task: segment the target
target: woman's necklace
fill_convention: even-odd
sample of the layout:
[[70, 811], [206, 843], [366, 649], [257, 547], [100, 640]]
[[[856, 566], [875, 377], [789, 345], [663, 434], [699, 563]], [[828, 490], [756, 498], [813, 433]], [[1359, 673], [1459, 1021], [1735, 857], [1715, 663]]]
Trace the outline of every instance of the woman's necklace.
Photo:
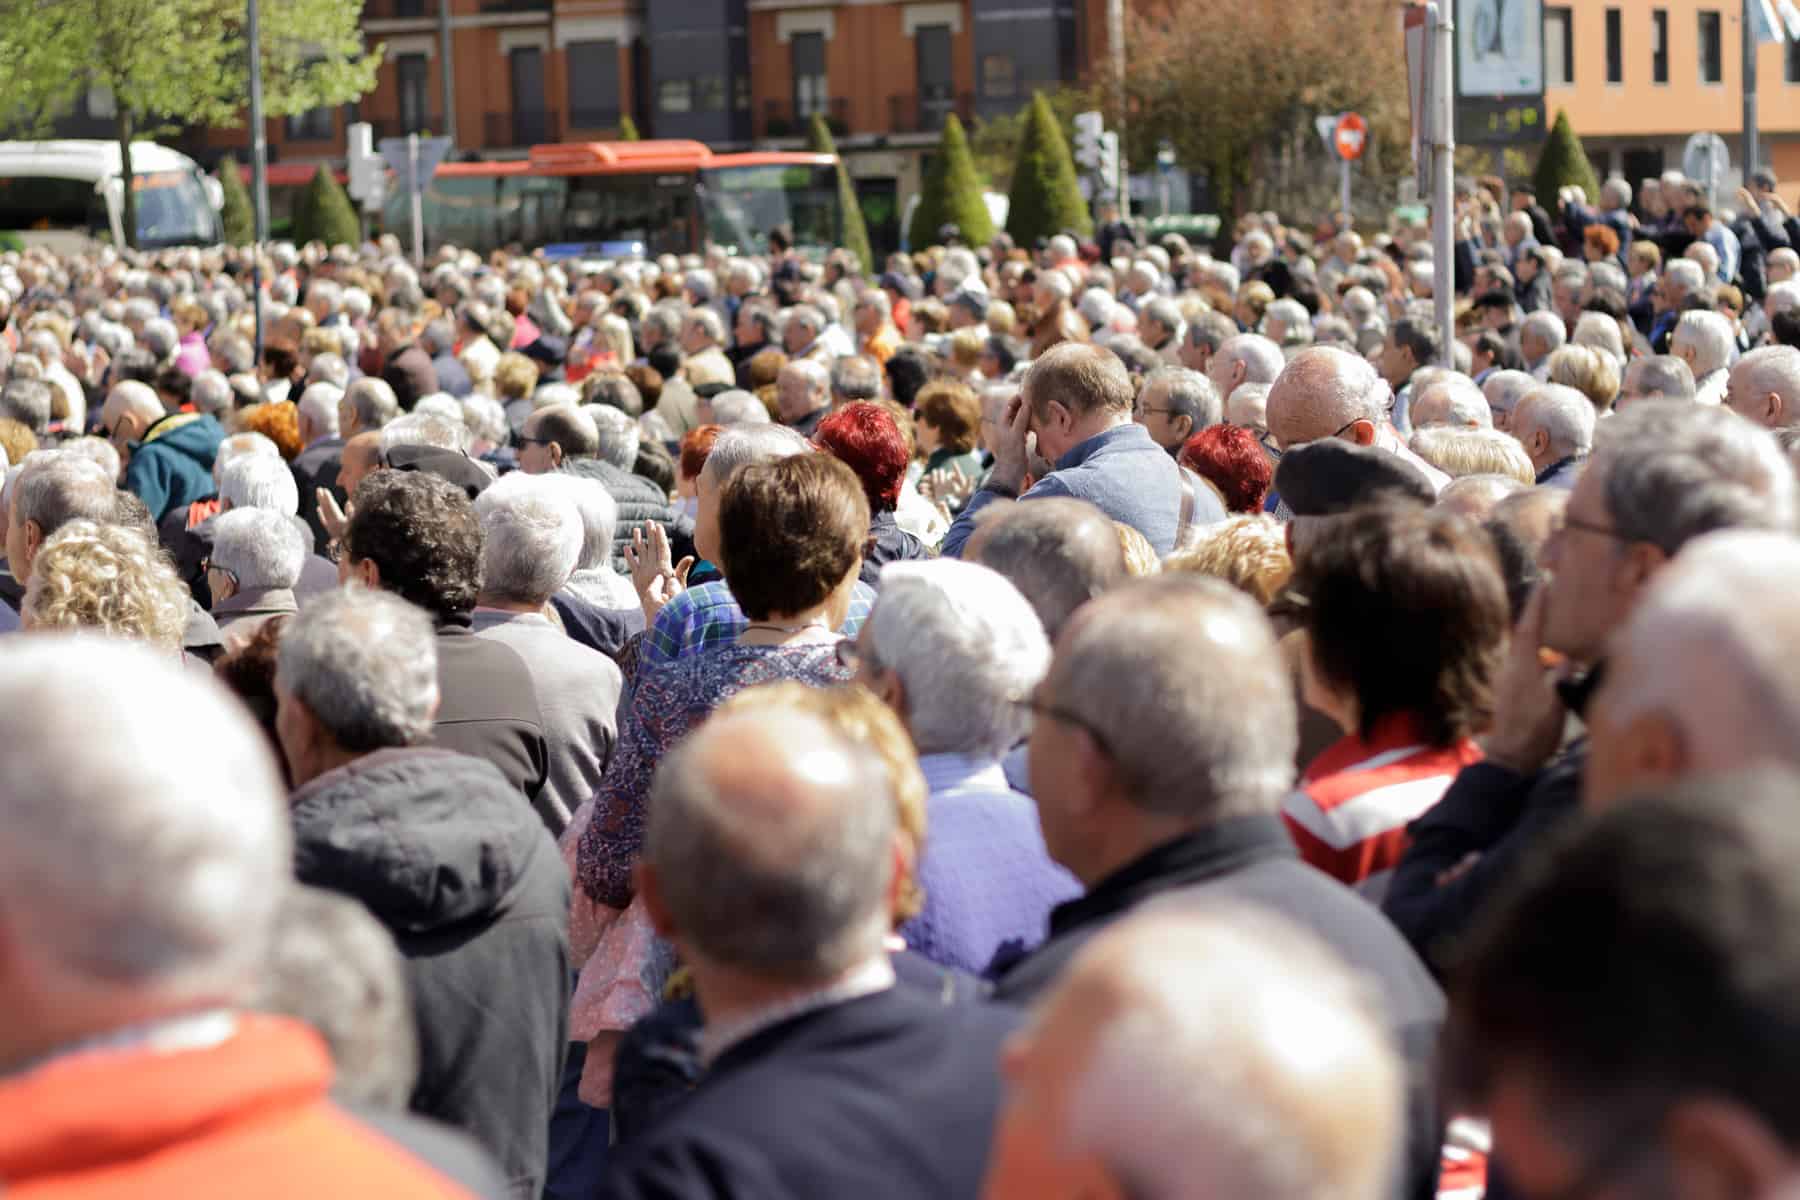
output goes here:
[[811, 629], [823, 631], [828, 631], [826, 624], [821, 620], [816, 619], [811, 621], [791, 625], [787, 625], [763, 622], [752, 622], [745, 627], [747, 631], [761, 629], [792, 635]]

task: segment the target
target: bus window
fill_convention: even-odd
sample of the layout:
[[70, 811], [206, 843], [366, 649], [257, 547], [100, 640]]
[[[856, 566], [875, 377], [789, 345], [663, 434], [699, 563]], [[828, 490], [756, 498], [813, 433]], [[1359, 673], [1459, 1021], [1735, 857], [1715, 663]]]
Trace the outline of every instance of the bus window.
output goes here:
[[689, 175], [593, 175], [571, 176], [561, 241], [568, 243], [642, 242], [651, 254], [692, 252], [693, 178]]
[[79, 232], [95, 237], [106, 236], [108, 229], [103, 199], [91, 181], [42, 176], [21, 176], [0, 179], [0, 230], [27, 232]]
[[769, 233], [782, 223], [791, 226], [797, 245], [823, 250], [838, 243], [839, 209], [835, 167], [798, 165], [705, 168], [701, 173], [701, 196], [708, 240], [747, 253], [761, 253]]
[[218, 241], [220, 236], [217, 218], [198, 175], [183, 170], [133, 175], [133, 187], [137, 208], [138, 245], [145, 249], [187, 244], [209, 244]]
[[500, 180], [501, 206], [494, 244], [518, 243], [523, 246], [532, 247], [555, 241], [562, 224], [568, 181], [557, 177], [510, 176]]

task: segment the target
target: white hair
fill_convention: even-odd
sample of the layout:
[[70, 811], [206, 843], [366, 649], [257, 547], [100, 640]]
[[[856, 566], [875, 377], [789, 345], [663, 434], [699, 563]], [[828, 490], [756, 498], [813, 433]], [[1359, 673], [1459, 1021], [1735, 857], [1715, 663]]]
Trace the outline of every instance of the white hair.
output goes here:
[[540, 385], [535, 389], [531, 398], [534, 411], [555, 405], [579, 406], [582, 402], [580, 389], [570, 384], [559, 382], [548, 382]]
[[345, 750], [356, 753], [414, 744], [429, 734], [439, 699], [436, 640], [431, 619], [423, 610], [387, 592], [350, 585], [314, 598], [282, 631], [276, 681], [305, 706], [326, 732]]
[[462, 419], [472, 441], [481, 440], [497, 445], [504, 445], [508, 440], [510, 432], [504, 409], [495, 398], [472, 393], [461, 401]]
[[1006, 577], [987, 567], [951, 559], [891, 563], [882, 570], [880, 596], [868, 620], [873, 654], [881, 666], [898, 672], [905, 689], [905, 723], [921, 754], [954, 752], [999, 759], [1030, 729], [1022, 704], [1049, 668], [1050, 648], [1033, 606]]
[[0, 805], [7, 833], [0, 841], [0, 904], [14, 948], [94, 987], [179, 1003], [245, 1003], [257, 981], [292, 867], [286, 795], [265, 737], [233, 697], [168, 654], [111, 638], [43, 632], [15, 642], [0, 663]]
[[[212, 563], [232, 574], [240, 589], [291, 589], [298, 582], [310, 550], [301, 526], [273, 508], [239, 506], [220, 514], [214, 524], [214, 538], [211, 555]], [[262, 460], [250, 459], [242, 462], [251, 463]]]
[[298, 506], [298, 486], [291, 468], [279, 455], [253, 453], [240, 455], [232, 459], [221, 472], [219, 487], [221, 500], [232, 508], [252, 508], [265, 509], [289, 516], [296, 514]]
[[744, 424], [767, 424], [770, 420], [766, 407], [754, 394], [740, 389], [732, 389], [713, 396], [708, 402], [715, 423], [726, 426]]
[[1678, 258], [1667, 262], [1665, 269], [1665, 278], [1679, 286], [1683, 296], [1694, 294], [1705, 288], [1707, 276], [1706, 272], [1698, 262], [1687, 258]]
[[1703, 268], [1706, 278], [1710, 280], [1717, 276], [1721, 263], [1719, 252], [1711, 245], [1703, 241], [1694, 241], [1684, 250], [1684, 257], [1697, 263]]
[[589, 404], [579, 408], [593, 420], [598, 436], [598, 458], [629, 473], [634, 467], [640, 446], [641, 432], [635, 420], [623, 411], [609, 405]]
[[108, 478], [116, 482], [121, 477], [122, 461], [118, 452], [106, 439], [91, 434], [66, 441], [57, 448], [60, 453], [79, 457], [95, 463], [105, 472]]
[[1114, 298], [1100, 288], [1089, 288], [1084, 292], [1076, 309], [1093, 329], [1099, 330], [1108, 325], [1114, 318], [1117, 306]]
[[1556, 384], [1544, 384], [1535, 388], [1520, 399], [1514, 413], [1513, 433], [1523, 445], [1530, 433], [1541, 429], [1550, 436], [1550, 453], [1558, 458], [1586, 454], [1592, 449], [1597, 417], [1593, 402], [1574, 388]]
[[1228, 338], [1215, 353], [1223, 366], [1241, 362], [1246, 366], [1245, 383], [1273, 384], [1287, 363], [1278, 345], [1259, 334], [1247, 333]]
[[467, 431], [460, 421], [460, 410], [456, 422], [437, 414], [414, 411], [395, 418], [380, 429], [379, 452], [384, 456], [398, 446], [427, 446], [461, 453], [466, 449]]
[[1771, 316], [1779, 312], [1800, 310], [1800, 279], [1789, 279], [1769, 286], [1764, 299], [1766, 313]]
[[1562, 319], [1556, 312], [1548, 310], [1539, 310], [1526, 316], [1520, 327], [1521, 344], [1526, 336], [1534, 337], [1542, 347], [1545, 356], [1562, 347], [1567, 342], [1567, 331]]
[[1076, 256], [1077, 248], [1074, 241], [1066, 235], [1059, 234], [1050, 238], [1048, 245], [1048, 250], [1053, 257], [1060, 261], [1071, 259]]
[[253, 431], [229, 435], [222, 440], [215, 454], [212, 473], [216, 487], [221, 485], [226, 467], [239, 458], [245, 456], [266, 456], [281, 459], [280, 451], [271, 438]]
[[575, 571], [603, 569], [610, 571], [618, 522], [618, 505], [611, 493], [598, 479], [566, 472], [552, 472], [536, 477], [563, 491], [579, 516], [583, 535], [580, 554], [575, 564]]
[[1432, 381], [1416, 391], [1411, 408], [1411, 419], [1416, 429], [1437, 424], [1468, 428], [1490, 428], [1492, 424], [1491, 409], [1483, 392], [1466, 377], [1452, 374]]
[[310, 385], [302, 392], [297, 403], [298, 414], [319, 437], [336, 437], [339, 431], [339, 403], [344, 394], [343, 389], [329, 382], [318, 382]]
[[505, 600], [540, 605], [565, 584], [578, 565], [584, 546], [584, 524], [568, 490], [543, 478], [516, 471], [495, 482], [476, 499], [475, 509], [483, 530], [482, 592]]
[[[202, 413], [217, 416], [234, 405], [234, 394], [228, 378], [221, 372], [210, 368], [201, 372], [194, 378], [190, 398], [196, 410]], [[332, 425], [335, 431], [336, 417], [334, 412]]]
[[1607, 353], [1623, 370], [1626, 360], [1623, 339], [1618, 321], [1606, 314], [1597, 312], [1583, 312], [1577, 320], [1571, 343]]
[[1683, 313], [1676, 324], [1670, 343], [1672, 353], [1679, 344], [1693, 348], [1695, 357], [1691, 365], [1696, 378], [1728, 367], [1735, 349], [1735, 338], [1729, 321], [1721, 314], [1711, 311], [1696, 310]]
[[812, 452], [812, 446], [803, 435], [789, 427], [771, 424], [728, 427], [719, 433], [701, 471], [716, 483], [724, 484], [737, 468], [752, 463], [771, 463], [794, 455]]

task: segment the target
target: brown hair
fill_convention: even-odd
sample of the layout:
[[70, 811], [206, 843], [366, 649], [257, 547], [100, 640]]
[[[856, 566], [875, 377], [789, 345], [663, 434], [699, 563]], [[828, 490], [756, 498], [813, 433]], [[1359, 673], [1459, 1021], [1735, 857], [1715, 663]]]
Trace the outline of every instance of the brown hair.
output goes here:
[[945, 448], [959, 454], [970, 452], [975, 447], [981, 414], [980, 402], [969, 387], [959, 382], [948, 380], [938, 380], [926, 384], [919, 392], [915, 400], [915, 418], [937, 431]]
[[778, 349], [771, 348], [760, 351], [750, 359], [749, 372], [750, 390], [755, 391], [765, 386], [776, 384], [779, 376], [788, 361], [787, 355]]
[[38, 440], [32, 429], [24, 423], [13, 418], [0, 418], [0, 449], [4, 450], [8, 462], [15, 467], [22, 463], [26, 455], [38, 449]]
[[624, 373], [637, 389], [643, 402], [644, 411], [648, 412], [654, 409], [659, 402], [665, 382], [664, 377], [657, 369], [646, 364], [635, 364], [624, 368]]
[[722, 489], [719, 507], [720, 561], [733, 597], [751, 620], [766, 620], [772, 615], [797, 613], [820, 605], [859, 567], [871, 516], [862, 484], [852, 469], [831, 455], [812, 453], [739, 468]]
[[1042, 416], [1051, 402], [1060, 404], [1078, 418], [1102, 411], [1130, 413], [1136, 394], [1124, 362], [1109, 350], [1088, 343], [1066, 342], [1052, 347], [1035, 361], [1024, 377], [1023, 389], [1036, 414]]

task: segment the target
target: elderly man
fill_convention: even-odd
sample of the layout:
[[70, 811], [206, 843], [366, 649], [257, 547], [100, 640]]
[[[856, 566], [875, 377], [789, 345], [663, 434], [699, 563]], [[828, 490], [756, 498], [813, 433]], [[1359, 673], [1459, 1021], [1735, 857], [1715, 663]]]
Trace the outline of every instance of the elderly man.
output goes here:
[[1770, 346], [1754, 350], [1744, 356], [1730, 372], [1725, 402], [1730, 409], [1753, 422], [1771, 429], [1778, 429], [1795, 423], [1800, 413], [1800, 349], [1789, 346]]
[[1737, 278], [1741, 254], [1741, 244], [1735, 233], [1716, 218], [1710, 207], [1704, 204], [1696, 204], [1683, 211], [1682, 220], [1688, 234], [1697, 241], [1705, 243], [1717, 253], [1719, 260], [1715, 282], [1728, 284]]
[[1192, 435], [1223, 420], [1223, 407], [1212, 384], [1199, 372], [1180, 367], [1163, 367], [1153, 372], [1146, 378], [1133, 407], [1133, 420], [1147, 429], [1152, 439], [1174, 457]]
[[1731, 771], [1764, 764], [1800, 765], [1800, 740], [1796, 740], [1800, 679], [1796, 679], [1796, 629], [1786, 598], [1800, 578], [1800, 544], [1787, 532], [1731, 531], [1708, 535], [1689, 544], [1655, 580], [1622, 628], [1609, 640], [1606, 678], [1595, 693], [1589, 720], [1592, 748], [1584, 795], [1588, 805], [1602, 806], [1690, 775]]
[[1508, 369], [1491, 372], [1480, 386], [1488, 406], [1491, 427], [1508, 432], [1512, 430], [1517, 405], [1524, 395], [1538, 386], [1536, 380], [1526, 372]]
[[460, 399], [473, 393], [473, 382], [455, 353], [456, 336], [454, 327], [448, 319], [441, 318], [426, 323], [419, 337], [419, 347], [430, 359], [437, 387], [433, 389]]
[[1030, 357], [1039, 359], [1052, 348], [1066, 341], [1085, 342], [1089, 336], [1088, 322], [1073, 308], [1074, 285], [1067, 273], [1059, 269], [1039, 270], [1033, 285], [1032, 299], [1039, 318], [1031, 330]]
[[1696, 389], [1693, 373], [1685, 361], [1672, 355], [1652, 355], [1633, 359], [1626, 370], [1619, 394], [1612, 409], [1617, 412], [1642, 401], [1650, 400], [1695, 401]]
[[380, 314], [377, 321], [377, 345], [381, 366], [379, 376], [392, 390], [402, 411], [410, 412], [419, 398], [440, 391], [439, 383], [431, 356], [417, 341], [423, 325], [417, 314], [401, 308], [386, 308]]
[[1333, 438], [1379, 449], [1406, 460], [1427, 478], [1434, 490], [1442, 490], [1450, 477], [1414, 454], [1390, 424], [1388, 406], [1392, 393], [1373, 365], [1355, 355], [1335, 347], [1313, 347], [1299, 352], [1283, 371], [1271, 389], [1267, 401], [1268, 430], [1277, 450], [1284, 453], [1292, 446]]
[[656, 523], [681, 556], [691, 551], [692, 527], [654, 483], [632, 472], [638, 447], [629, 436], [612, 435], [603, 439], [593, 414], [571, 406], [558, 404], [539, 409], [528, 417], [520, 435], [519, 468], [527, 474], [542, 474], [557, 470], [595, 480], [605, 486], [619, 506], [614, 552], [617, 559], [646, 521]]
[[777, 382], [778, 416], [783, 424], [793, 428], [809, 439], [816, 433], [819, 424], [831, 409], [831, 373], [821, 362], [802, 359], [790, 362], [781, 369]]
[[1251, 333], [1230, 337], [1220, 345], [1208, 364], [1206, 373], [1222, 401], [1228, 403], [1236, 388], [1247, 383], [1272, 385], [1281, 373], [1286, 362], [1278, 345], [1261, 335]]
[[[1143, 1200], [1237, 1196], [1276, 1200], [1375, 1200], [1392, 1194], [1393, 1149], [1402, 1138], [1403, 1068], [1361, 983], [1315, 938], [1248, 906], [1206, 905], [1131, 916], [1099, 936], [1078, 955], [1001, 1061], [1007, 1094], [984, 1193], [985, 1200], [1061, 1200], [1125, 1194]], [[1294, 1054], [1294, 1037], [1304, 1028], [1309, 1052]]]
[[691, 972], [696, 998], [706, 1017], [700, 1053], [708, 1069], [692, 1093], [617, 1156], [599, 1193], [610, 1200], [699, 1195], [727, 1198], [776, 1194], [894, 1200], [977, 1195], [999, 1099], [994, 1066], [1011, 1014], [981, 1005], [951, 1006], [897, 982], [884, 945], [901, 891], [896, 870], [907, 854], [892, 778], [880, 756], [816, 717], [776, 704], [711, 718], [661, 763], [653, 784], [640, 888], [651, 917]]
[[1178, 357], [1180, 365], [1208, 375], [1211, 360], [1225, 342], [1237, 335], [1236, 323], [1224, 313], [1209, 312], [1188, 323], [1179, 344]]
[[392, 387], [380, 378], [363, 377], [350, 384], [340, 399], [338, 422], [340, 435], [347, 439], [360, 433], [379, 430], [398, 416], [402, 410]]
[[1433, 362], [1437, 353], [1438, 331], [1432, 323], [1401, 318], [1389, 328], [1376, 362], [1377, 368], [1396, 398], [1395, 408], [1397, 425], [1405, 432], [1418, 423], [1408, 416], [1411, 397], [1411, 384], [1416, 372]]
[[472, 620], [475, 635], [507, 645], [526, 663], [543, 718], [549, 774], [539, 803], [565, 827], [574, 809], [596, 792], [615, 743], [622, 680], [618, 667], [604, 654], [575, 642], [545, 614], [550, 599], [568, 583], [584, 548], [582, 517], [557, 477], [513, 473], [484, 491], [474, 505], [482, 526], [482, 587]]
[[49, 384], [39, 379], [16, 378], [7, 381], [0, 389], [0, 416], [15, 420], [26, 426], [40, 440], [48, 433], [52, 410], [52, 390]]
[[1006, 578], [987, 567], [951, 560], [893, 564], [882, 572], [880, 597], [848, 656], [856, 661], [858, 679], [898, 713], [917, 751], [930, 793], [925, 816], [930, 836], [916, 871], [925, 906], [900, 932], [909, 948], [942, 965], [980, 975], [1004, 948], [1009, 955], [1038, 945], [1051, 908], [1079, 893], [1075, 880], [1049, 860], [1031, 799], [1008, 786], [1000, 759], [1024, 736], [1029, 722], [1021, 703], [1049, 665], [1049, 646], [1033, 607]]
[[1691, 296], [1705, 292], [1708, 286], [1705, 272], [1699, 264], [1689, 259], [1682, 258], [1668, 261], [1653, 293], [1653, 320], [1650, 338], [1652, 351], [1656, 353], [1670, 353], [1670, 339], [1676, 324], [1685, 311], [1685, 301]]
[[210, 612], [227, 647], [251, 639], [264, 624], [277, 617], [292, 615], [299, 610], [294, 591], [310, 553], [304, 533], [290, 517], [268, 508], [242, 507], [223, 512], [213, 521], [211, 552], [204, 565], [204, 576], [211, 598]]
[[38, 552], [49, 537], [71, 521], [112, 522], [116, 510], [115, 485], [97, 464], [63, 451], [32, 458], [13, 476], [6, 488], [6, 551], [9, 570], [21, 594], [29, 579]]
[[[340, 468], [345, 438], [340, 435], [341, 404], [345, 395], [344, 389], [328, 383], [313, 383], [302, 392], [297, 405], [297, 419], [302, 451], [289, 463], [298, 489], [299, 514], [313, 530], [316, 543], [322, 547], [329, 541], [329, 535], [318, 513], [317, 493], [320, 488], [335, 489]], [[341, 504], [345, 496], [334, 491], [334, 497]]]
[[[1029, 505], [994, 505], [979, 521], [962, 557], [994, 569], [1013, 583], [1035, 609], [1048, 638], [1054, 640], [1080, 606], [1129, 579], [1116, 529], [1100, 510], [1084, 501], [1054, 498]], [[1009, 780], [1022, 791], [1027, 782], [1021, 757], [1016, 776], [1009, 760]]]
[[213, 417], [197, 413], [167, 413], [153, 389], [136, 381], [122, 381], [111, 390], [100, 413], [107, 437], [126, 462], [123, 486], [143, 500], [153, 519], [159, 521], [168, 513], [215, 494], [212, 465], [225, 431]]
[[404, 1118], [383, 1117], [381, 1134], [353, 1119], [331, 1100], [332, 1063], [319, 1037], [294, 1021], [253, 1013], [290, 886], [292, 851], [279, 778], [264, 737], [234, 700], [162, 655], [116, 641], [40, 634], [10, 647], [0, 670], [0, 802], [9, 834], [0, 847], [0, 895], [8, 950], [0, 961], [0, 1103], [11, 1116], [0, 1168], [10, 1191], [25, 1195], [207, 1196], [232, 1191], [254, 1161], [257, 1194], [276, 1200], [328, 1195], [357, 1200], [492, 1195], [500, 1180], [461, 1144], [428, 1168], [395, 1143], [447, 1148], [442, 1135]]
[[514, 1196], [537, 1196], [544, 1179], [550, 1114], [562, 1064], [568, 1020], [568, 876], [554, 842], [493, 764], [425, 745], [439, 707], [437, 639], [429, 615], [391, 595], [351, 588], [318, 599], [283, 630], [275, 681], [277, 734], [293, 780], [294, 871], [300, 881], [360, 899], [393, 935], [404, 954], [422, 1055], [411, 1110], [449, 1122], [476, 1137], [500, 1160]]
[[[1412, 842], [1395, 875], [1383, 909], [1417, 947], [1439, 965], [1449, 962], [1478, 908], [1575, 805], [1589, 756], [1584, 740], [1562, 747], [1569, 709], [1554, 685], [1560, 673], [1593, 667], [1605, 653], [1606, 639], [1623, 624], [1656, 574], [1687, 542], [1711, 531], [1735, 527], [1792, 530], [1800, 507], [1794, 474], [1769, 434], [1722, 410], [1673, 402], [1645, 402], [1605, 422], [1593, 456], [1573, 486], [1561, 524], [1539, 556], [1545, 576], [1527, 605], [1498, 678], [1495, 718], [1484, 743], [1487, 761], [1465, 768], [1437, 806], [1408, 827]], [[1554, 650], [1564, 667], [1545, 667], [1540, 649]], [[1582, 688], [1569, 692], [1577, 706], [1584, 702]]]
[[1549, 357], [1567, 341], [1567, 330], [1561, 318], [1552, 312], [1533, 312], [1520, 325], [1519, 348], [1525, 371], [1541, 383], [1548, 379]]
[[630, 639], [647, 628], [632, 580], [613, 569], [612, 560], [618, 521], [618, 505], [598, 481], [560, 472], [540, 477], [560, 485], [580, 518], [583, 536], [581, 550], [568, 583], [550, 599], [568, 637], [617, 661]]
[[1446, 372], [1415, 384], [1410, 415], [1413, 428], [1420, 430], [1436, 426], [1445, 426], [1464, 429], [1486, 429], [1492, 427], [1492, 412], [1484, 392], [1466, 376], [1459, 373]]
[[1024, 1004], [1049, 990], [1096, 935], [1145, 903], [1177, 901], [1259, 901], [1311, 931], [1378, 989], [1388, 1032], [1414, 1069], [1403, 1195], [1417, 1195], [1435, 1180], [1441, 1133], [1424, 1076], [1443, 1014], [1443, 999], [1419, 960], [1374, 909], [1343, 885], [1301, 863], [1276, 814], [1293, 778], [1297, 722], [1291, 677], [1266, 619], [1251, 600], [1221, 581], [1186, 574], [1128, 585], [1096, 600], [1064, 629], [1049, 673], [1032, 696], [1031, 779], [1048, 849], [1088, 890], [1052, 913], [1049, 942], [1000, 978], [996, 997], [1008, 1004]]
[[724, 426], [746, 424], [768, 424], [770, 420], [766, 407], [753, 393], [734, 388], [700, 400], [698, 414], [701, 424], [715, 424]]
[[821, 365], [829, 360], [830, 352], [822, 337], [827, 324], [824, 314], [816, 306], [803, 304], [795, 307], [788, 313], [782, 332], [784, 350], [793, 361], [807, 360], [816, 361]]
[[1596, 816], [1537, 863], [1528, 883], [1491, 914], [1458, 975], [1446, 1073], [1460, 1108], [1489, 1118], [1515, 1194], [1536, 1197], [1597, 1194], [1587, 1181], [1604, 1175], [1600, 1193], [1629, 1200], [1666, 1195], [1673, 1180], [1679, 1192], [1768, 1200], [1791, 1195], [1800, 1167], [1794, 1098], [1779, 1082], [1800, 1066], [1789, 1027], [1800, 976], [1800, 892], [1793, 802], [1800, 780], [1791, 770], [1694, 779]]
[[900, 346], [902, 339], [892, 320], [892, 302], [887, 293], [879, 288], [869, 288], [860, 294], [852, 311], [852, 319], [858, 354], [868, 356], [884, 366]]
[[1573, 487], [1583, 468], [1594, 439], [1596, 416], [1591, 400], [1572, 388], [1554, 384], [1544, 384], [1527, 393], [1518, 403], [1513, 414], [1511, 433], [1524, 447], [1536, 473], [1538, 484], [1567, 490]]
[[340, 559], [341, 578], [371, 589], [385, 589], [425, 610], [436, 624], [435, 656], [440, 699], [431, 738], [436, 746], [488, 760], [537, 812], [552, 834], [561, 834], [567, 818], [542, 798], [549, 764], [543, 722], [529, 668], [510, 646], [471, 634], [472, 614], [478, 601], [483, 549], [480, 522], [463, 489], [425, 471], [379, 470], [364, 480], [356, 491]]
[[[1144, 427], [1132, 422], [1133, 391], [1129, 374], [1116, 356], [1097, 346], [1078, 344], [1054, 348], [1036, 361], [1026, 374], [1020, 396], [1009, 405], [993, 468], [945, 536], [942, 553], [954, 558], [970, 537], [979, 510], [997, 498], [1016, 498], [1026, 502], [1057, 496], [1088, 500], [1114, 520], [1138, 529], [1160, 556], [1173, 550], [1183, 507], [1183, 488], [1179, 470]], [[1036, 454], [1050, 461], [1033, 472], [1028, 461], [1028, 436], [1036, 433]], [[1034, 482], [1021, 493], [1029, 472]]]
[[1147, 347], [1172, 366], [1181, 364], [1180, 352], [1185, 337], [1186, 325], [1179, 308], [1171, 297], [1157, 296], [1144, 302], [1139, 311], [1139, 335]]
[[1729, 321], [1720, 313], [1708, 311], [1690, 311], [1682, 314], [1676, 324], [1670, 340], [1670, 353], [1688, 365], [1695, 380], [1695, 403], [1715, 406], [1724, 402], [1732, 358], [1736, 351], [1735, 334]]
[[833, 409], [861, 401], [879, 401], [882, 397], [882, 368], [874, 359], [858, 355], [838, 357], [830, 367], [830, 402]]
[[723, 350], [726, 333], [724, 321], [718, 312], [711, 308], [696, 308], [691, 310], [682, 323], [680, 337], [682, 349], [687, 356], [682, 368], [683, 376], [691, 386], [697, 388], [713, 384], [735, 384], [737, 372]]

